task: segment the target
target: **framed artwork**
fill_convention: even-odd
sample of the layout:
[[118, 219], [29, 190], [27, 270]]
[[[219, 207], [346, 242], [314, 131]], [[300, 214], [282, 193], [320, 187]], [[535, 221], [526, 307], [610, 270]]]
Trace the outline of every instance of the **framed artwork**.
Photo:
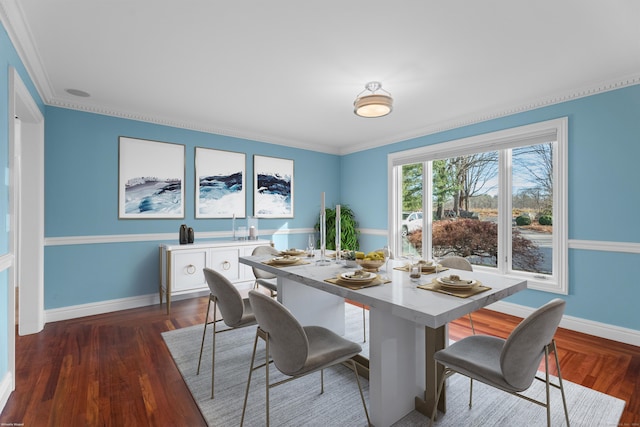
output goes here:
[[294, 160], [254, 155], [254, 216], [260, 218], [293, 218], [294, 214], [293, 208], [294, 204], [294, 187], [293, 183], [294, 173]]
[[195, 164], [196, 184], [195, 207], [196, 218], [232, 218], [235, 214], [236, 218], [246, 217], [246, 170], [245, 161], [247, 156], [243, 153], [195, 147]]
[[119, 204], [119, 219], [157, 219], [184, 218], [185, 145], [124, 137], [119, 137], [119, 184], [118, 188]]

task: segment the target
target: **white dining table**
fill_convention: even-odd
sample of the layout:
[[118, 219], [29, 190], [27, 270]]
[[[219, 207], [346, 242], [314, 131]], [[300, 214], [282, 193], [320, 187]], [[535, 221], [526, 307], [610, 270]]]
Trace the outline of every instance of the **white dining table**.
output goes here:
[[[343, 262], [318, 263], [316, 258], [301, 258], [306, 264], [282, 267], [265, 264], [269, 256], [240, 256], [241, 263], [273, 273], [277, 276], [278, 298], [303, 325], [318, 325], [344, 335], [345, 299], [369, 306], [369, 409], [372, 424], [378, 427], [389, 426], [415, 409], [430, 417], [436, 398], [438, 384], [442, 376], [442, 368], [434, 361], [433, 354], [447, 345], [447, 323], [527, 288], [527, 281], [481, 271], [470, 272], [452, 269], [439, 275], [458, 274], [461, 278], [477, 280], [492, 289], [469, 297], [463, 298], [418, 288], [417, 284], [428, 284], [435, 275], [423, 275], [419, 282], [412, 281], [407, 272], [392, 268], [403, 266], [407, 261], [390, 260], [388, 273], [383, 266], [378, 274], [391, 280], [385, 284], [354, 290], [324, 281], [358, 268], [346, 268]], [[446, 395], [443, 391], [438, 407], [441, 411], [446, 412]]]

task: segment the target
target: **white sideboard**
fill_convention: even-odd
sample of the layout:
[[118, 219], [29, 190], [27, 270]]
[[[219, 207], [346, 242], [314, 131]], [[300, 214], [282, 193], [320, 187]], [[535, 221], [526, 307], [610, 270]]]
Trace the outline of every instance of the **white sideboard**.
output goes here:
[[159, 248], [159, 282], [160, 305], [166, 295], [167, 309], [167, 314], [170, 313], [171, 296], [201, 291], [209, 289], [204, 277], [203, 268], [207, 267], [217, 271], [235, 284], [255, 280], [250, 267], [239, 264], [239, 257], [250, 255], [257, 246], [263, 246], [272, 244], [267, 240], [207, 240], [191, 244], [161, 244]]

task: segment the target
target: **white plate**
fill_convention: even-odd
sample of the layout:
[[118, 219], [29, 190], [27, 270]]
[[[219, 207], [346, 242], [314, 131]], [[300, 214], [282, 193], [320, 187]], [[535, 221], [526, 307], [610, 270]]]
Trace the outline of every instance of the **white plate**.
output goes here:
[[340, 276], [341, 279], [352, 282], [359, 282], [357, 283], [367, 282], [371, 281], [377, 277], [378, 276], [374, 273], [368, 272], [362, 273], [364, 274], [354, 276], [355, 272], [345, 272], [347, 273], [342, 273]]
[[286, 255], [301, 255], [305, 253], [305, 251], [297, 249], [287, 249], [289, 250], [285, 250], [281, 251], [281, 254]]
[[293, 264], [299, 261], [301, 259], [298, 257], [293, 257], [289, 256], [287, 257], [278, 257], [271, 259], [272, 263], [276, 264], [285, 265]]
[[474, 287], [478, 282], [474, 280], [463, 280], [453, 281], [446, 277], [445, 277], [435, 279], [441, 285], [445, 287], [460, 289], [465, 289]]

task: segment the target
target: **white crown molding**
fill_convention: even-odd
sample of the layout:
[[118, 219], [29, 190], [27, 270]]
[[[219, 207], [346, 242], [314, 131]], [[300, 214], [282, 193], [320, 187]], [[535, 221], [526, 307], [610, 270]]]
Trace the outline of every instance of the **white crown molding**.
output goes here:
[[344, 155], [433, 134], [527, 111], [584, 97], [633, 85], [640, 84], [640, 74], [612, 79], [551, 96], [536, 99], [510, 106], [503, 106], [497, 109], [483, 111], [428, 126], [389, 138], [371, 141], [346, 147], [336, 148], [282, 138], [272, 135], [253, 133], [238, 129], [223, 129], [205, 124], [192, 123], [127, 111], [96, 106], [89, 106], [55, 99], [49, 79], [32, 39], [28, 26], [24, 20], [18, 0], [0, 0], [0, 18], [10, 38], [45, 104], [70, 109], [173, 127], [238, 138], [337, 155]]
[[32, 40], [31, 33], [28, 26], [24, 20], [21, 8], [18, 0], [0, 0], [0, 19], [7, 32], [8, 35], [20, 58], [33, 82], [40, 97], [46, 103], [53, 95], [52, 86], [38, 53]]

